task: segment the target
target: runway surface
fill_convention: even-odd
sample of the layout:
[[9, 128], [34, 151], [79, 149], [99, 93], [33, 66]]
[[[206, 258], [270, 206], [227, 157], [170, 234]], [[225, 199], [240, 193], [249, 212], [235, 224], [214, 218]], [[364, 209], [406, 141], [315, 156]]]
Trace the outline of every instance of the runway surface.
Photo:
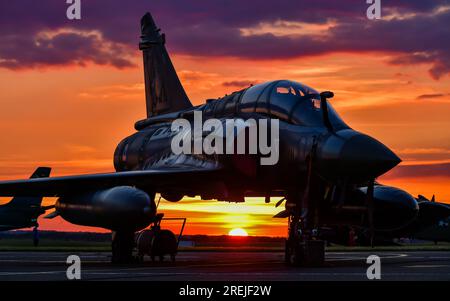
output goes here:
[[122, 265], [110, 265], [110, 254], [105, 252], [98, 253], [90, 252], [73, 253], [57, 252], [0, 252], [0, 281], [11, 280], [29, 280], [33, 281], [54, 280], [66, 280], [67, 257], [72, 254], [79, 255], [81, 259], [81, 279], [86, 280], [182, 280], [186, 281], [205, 280], [232, 281], [241, 280], [251, 281], [262, 280], [289, 280], [298, 281], [335, 280], [339, 281], [346, 280], [367, 281], [366, 271], [369, 265], [365, 262], [369, 255], [378, 255], [381, 259], [381, 280], [450, 280], [450, 252], [418, 252], [335, 252], [327, 253], [325, 266], [317, 268], [299, 268], [286, 266], [283, 262], [283, 253], [269, 252], [187, 252], [179, 253], [175, 263], [167, 262], [157, 262], [153, 263], [147, 258], [146, 262], [140, 264]]

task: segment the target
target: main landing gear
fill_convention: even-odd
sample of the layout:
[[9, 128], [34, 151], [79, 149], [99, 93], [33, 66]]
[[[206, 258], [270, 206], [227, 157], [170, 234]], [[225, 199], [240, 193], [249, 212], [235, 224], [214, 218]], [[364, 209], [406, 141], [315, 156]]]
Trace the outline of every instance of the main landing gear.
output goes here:
[[[325, 258], [325, 242], [319, 239], [319, 234], [317, 229], [319, 224], [319, 204], [315, 204], [311, 202], [309, 196], [310, 193], [308, 189], [301, 198], [300, 193], [291, 193], [287, 195], [286, 209], [290, 214], [288, 220], [288, 237], [285, 243], [285, 261], [288, 265], [299, 266], [322, 266]], [[312, 223], [315, 226], [311, 227]], [[312, 219], [313, 223], [310, 222]]]
[[112, 263], [131, 263], [135, 261], [133, 256], [134, 240], [135, 233], [132, 231], [114, 231], [112, 234], [112, 260], [111, 258]]

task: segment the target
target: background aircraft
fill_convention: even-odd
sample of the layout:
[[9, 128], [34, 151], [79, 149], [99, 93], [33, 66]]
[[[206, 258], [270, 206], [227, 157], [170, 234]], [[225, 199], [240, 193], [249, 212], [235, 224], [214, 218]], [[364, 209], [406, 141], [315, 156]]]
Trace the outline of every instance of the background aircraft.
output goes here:
[[[54, 208], [54, 206], [41, 206], [42, 200], [42, 196], [17, 196], [12, 198], [12, 200], [6, 204], [0, 206], [0, 231], [14, 230], [17, 229], [33, 227], [33, 236], [34, 244], [37, 245], [38, 241], [38, 235], [37, 231], [38, 225], [37, 220], [40, 215], [44, 214], [46, 210]], [[45, 178], [50, 176], [51, 168], [45, 167], [38, 167], [30, 178]]]
[[[32, 227], [38, 227], [37, 218], [47, 210], [53, 208], [53, 206], [41, 206], [42, 200], [42, 196], [33, 196], [29, 197], [25, 196], [16, 196], [11, 199], [11, 201], [6, 204], [0, 206], [0, 231], [3, 231], [17, 229]], [[51, 168], [45, 167], [38, 167], [30, 178], [46, 178], [50, 176]]]
[[422, 195], [418, 195], [417, 200], [420, 208], [418, 216], [414, 222], [407, 227], [400, 233], [397, 234], [398, 237], [405, 236], [405, 237], [409, 236], [418, 239], [434, 241], [450, 241], [448, 222], [450, 214], [450, 206], [447, 204], [436, 202], [434, 194], [430, 200]]
[[[332, 92], [319, 92], [303, 84], [286, 80], [273, 81], [249, 87], [195, 107], [190, 102], [179, 80], [165, 47], [165, 37], [156, 26], [148, 12], [141, 20], [141, 39], [139, 47], [143, 51], [147, 118], [135, 124], [136, 132], [119, 143], [114, 154], [115, 173], [84, 175], [0, 182], [0, 196], [49, 196], [58, 197], [52, 217], [57, 215], [74, 224], [106, 228], [113, 231], [112, 253], [114, 262], [123, 262], [131, 260], [135, 232], [146, 227], [157, 219], [155, 193], [160, 193], [166, 200], [176, 202], [186, 195], [231, 202], [242, 202], [245, 196], [264, 196], [268, 203], [272, 195], [285, 197], [275, 205], [285, 205], [285, 209], [274, 217], [288, 219], [288, 238], [286, 242], [286, 262], [293, 264], [320, 264], [324, 258], [323, 229], [350, 225], [366, 233], [372, 243], [376, 234], [404, 229], [416, 220], [420, 210], [418, 202], [410, 194], [397, 188], [376, 184], [375, 179], [397, 165], [401, 161], [391, 150], [375, 139], [351, 129], [338, 115], [327, 100], [333, 96]], [[193, 122], [194, 112], [200, 112], [204, 120], [215, 117], [225, 123], [225, 119], [255, 120], [280, 119], [279, 160], [277, 164], [265, 166], [259, 164], [262, 152], [255, 155], [215, 154], [175, 155], [171, 149], [171, 142], [176, 132], [171, 130], [171, 122], [180, 117]]]

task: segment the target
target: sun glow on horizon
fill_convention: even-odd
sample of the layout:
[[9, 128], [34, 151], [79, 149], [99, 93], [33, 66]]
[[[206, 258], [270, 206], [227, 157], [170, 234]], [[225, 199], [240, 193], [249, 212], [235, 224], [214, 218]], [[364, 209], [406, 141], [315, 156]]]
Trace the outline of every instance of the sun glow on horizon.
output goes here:
[[228, 234], [230, 236], [248, 236], [247, 230], [246, 232], [244, 229], [240, 228], [235, 228], [231, 230], [230, 230]]

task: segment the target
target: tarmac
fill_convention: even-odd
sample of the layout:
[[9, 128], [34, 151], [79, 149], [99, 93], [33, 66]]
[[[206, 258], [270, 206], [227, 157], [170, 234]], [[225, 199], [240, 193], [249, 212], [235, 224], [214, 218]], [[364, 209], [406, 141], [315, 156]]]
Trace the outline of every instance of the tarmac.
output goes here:
[[283, 261], [283, 252], [179, 252], [174, 263], [167, 258], [162, 262], [151, 262], [149, 257], [142, 263], [122, 265], [111, 265], [110, 260], [110, 253], [106, 252], [25, 252], [0, 252], [0, 281], [28, 281], [67, 280], [67, 270], [69, 266], [66, 262], [69, 255], [78, 255], [80, 259], [81, 280], [118, 280], [161, 281], [201, 281], [205, 280], [228, 281], [344, 281], [368, 281], [366, 272], [370, 264], [366, 263], [368, 255], [378, 255], [381, 260], [381, 280], [410, 280], [421, 281], [450, 280], [450, 252], [434, 251], [370, 252], [327, 252], [325, 266], [312, 268], [286, 266]]

